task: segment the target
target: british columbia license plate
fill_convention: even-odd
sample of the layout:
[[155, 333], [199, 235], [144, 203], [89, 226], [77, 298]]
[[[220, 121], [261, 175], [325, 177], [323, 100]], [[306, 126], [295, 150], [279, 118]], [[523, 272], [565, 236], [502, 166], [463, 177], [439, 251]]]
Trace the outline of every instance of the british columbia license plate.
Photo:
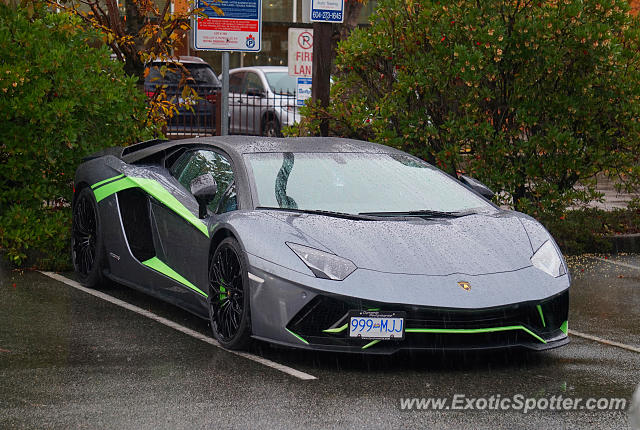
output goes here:
[[399, 340], [404, 339], [404, 328], [405, 312], [399, 312], [361, 311], [350, 311], [349, 316], [349, 334], [351, 338], [374, 339], [394, 339]]

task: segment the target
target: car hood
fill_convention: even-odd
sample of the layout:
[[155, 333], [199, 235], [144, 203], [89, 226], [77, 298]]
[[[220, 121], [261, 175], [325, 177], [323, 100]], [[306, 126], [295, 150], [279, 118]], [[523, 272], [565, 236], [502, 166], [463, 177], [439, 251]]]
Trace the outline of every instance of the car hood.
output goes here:
[[530, 241], [517, 213], [502, 211], [490, 214], [478, 214], [449, 219], [426, 220], [421, 218], [368, 221], [354, 220], [314, 214], [298, 214], [270, 211], [269, 215], [289, 225], [301, 236], [309, 239], [309, 245], [318, 242], [336, 255], [349, 259], [360, 268], [390, 273], [417, 274], [443, 276], [454, 274], [477, 275], [512, 271], [531, 266], [530, 259], [533, 253]]

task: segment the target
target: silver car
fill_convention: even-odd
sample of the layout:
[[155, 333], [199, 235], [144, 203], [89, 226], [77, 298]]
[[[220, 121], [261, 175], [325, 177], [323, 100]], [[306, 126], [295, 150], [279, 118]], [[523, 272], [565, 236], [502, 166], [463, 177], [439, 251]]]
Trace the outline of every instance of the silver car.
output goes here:
[[282, 127], [292, 125], [300, 121], [300, 117], [296, 104], [296, 78], [288, 75], [288, 68], [283, 66], [257, 66], [232, 69], [229, 73], [229, 106], [230, 120], [229, 133], [234, 134], [241, 134], [271, 136], [281, 136]]

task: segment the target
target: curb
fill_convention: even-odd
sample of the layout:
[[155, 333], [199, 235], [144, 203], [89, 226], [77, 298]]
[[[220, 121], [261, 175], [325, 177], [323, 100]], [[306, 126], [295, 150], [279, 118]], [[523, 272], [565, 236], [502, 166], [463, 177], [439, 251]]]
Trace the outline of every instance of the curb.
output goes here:
[[610, 236], [607, 236], [606, 239], [611, 242], [613, 252], [617, 254], [622, 252], [627, 253], [640, 253], [640, 233], [635, 234], [626, 234]]

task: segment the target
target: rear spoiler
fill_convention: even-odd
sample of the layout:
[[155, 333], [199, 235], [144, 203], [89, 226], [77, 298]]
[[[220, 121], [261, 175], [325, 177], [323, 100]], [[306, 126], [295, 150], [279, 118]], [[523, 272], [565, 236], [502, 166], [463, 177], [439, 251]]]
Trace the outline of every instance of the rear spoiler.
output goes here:
[[168, 142], [168, 140], [156, 139], [153, 139], [145, 141], [126, 147], [109, 147], [87, 156], [83, 158], [83, 162], [109, 155], [111, 155], [119, 159], [124, 159], [122, 158], [128, 155], [163, 143]]

